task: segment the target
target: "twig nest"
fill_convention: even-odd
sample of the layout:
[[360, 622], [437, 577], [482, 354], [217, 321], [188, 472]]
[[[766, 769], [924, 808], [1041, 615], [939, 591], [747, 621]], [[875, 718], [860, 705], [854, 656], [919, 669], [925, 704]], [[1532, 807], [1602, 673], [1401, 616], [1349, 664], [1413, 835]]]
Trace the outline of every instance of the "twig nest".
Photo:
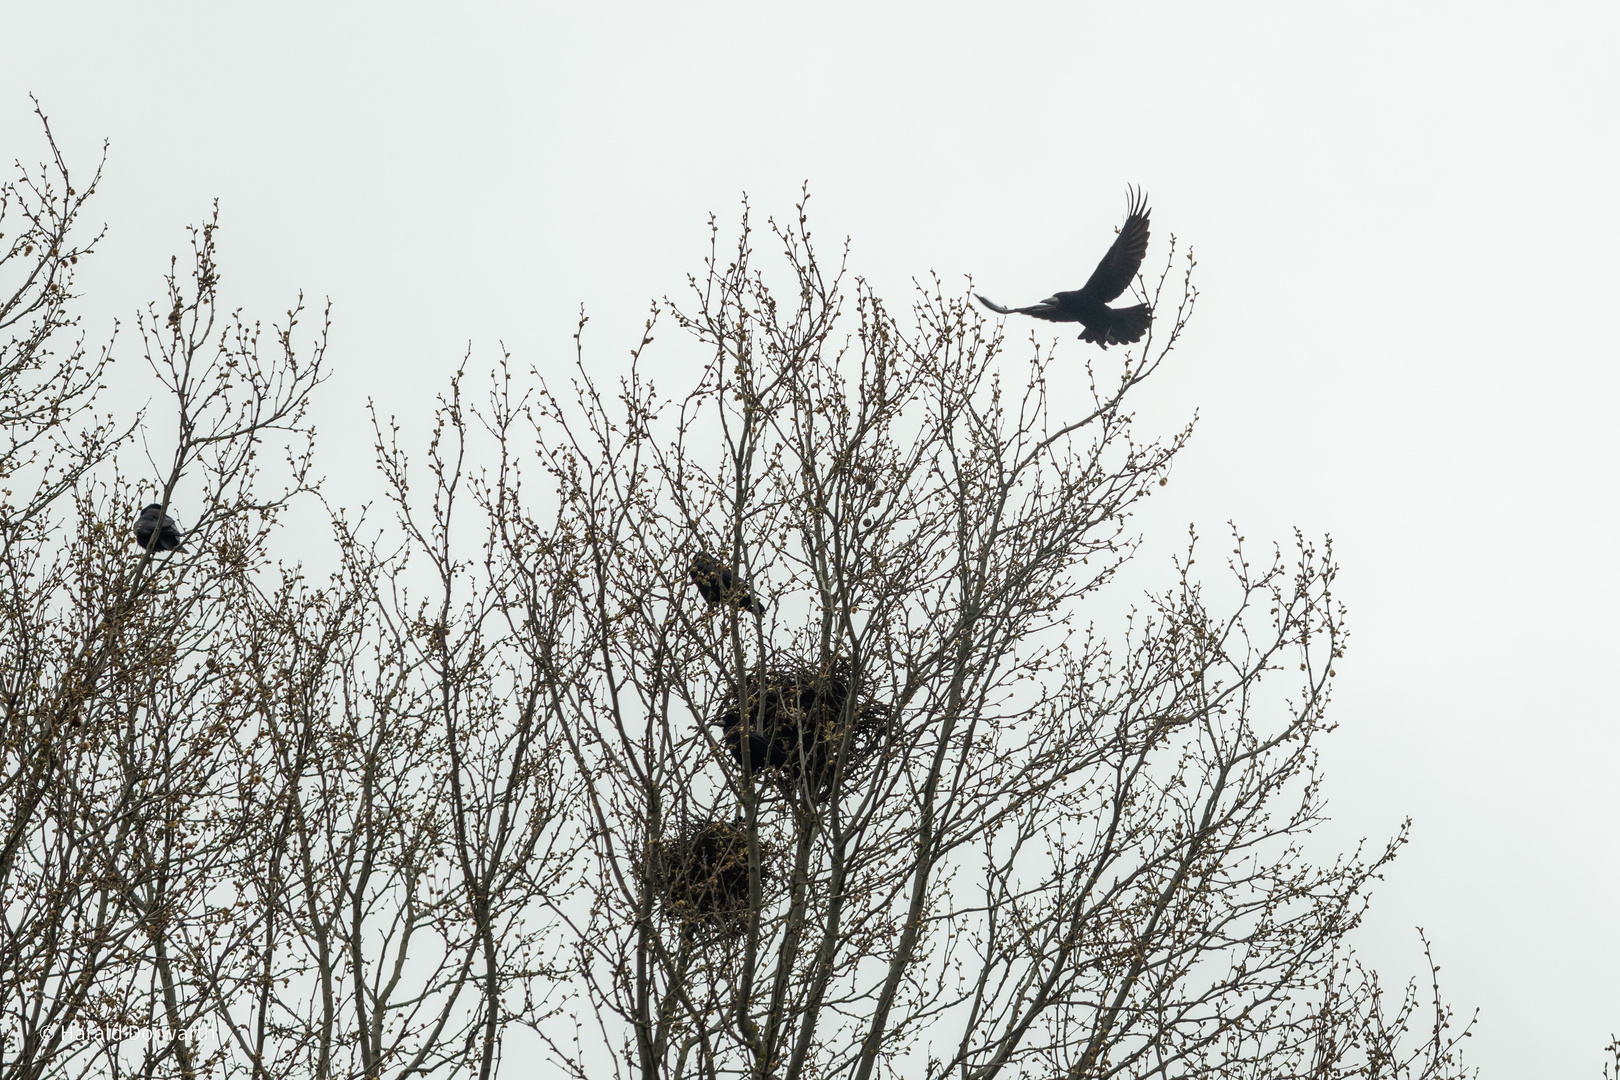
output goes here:
[[[664, 912], [687, 926], [702, 925], [713, 926], [732, 933], [744, 929], [750, 912], [747, 837], [741, 823], [713, 821], [686, 828], [679, 836], [656, 841], [649, 845], [648, 872], [650, 882], [660, 895]], [[761, 889], [771, 880], [767, 867], [761, 866]], [[761, 845], [762, 865], [769, 845]]]

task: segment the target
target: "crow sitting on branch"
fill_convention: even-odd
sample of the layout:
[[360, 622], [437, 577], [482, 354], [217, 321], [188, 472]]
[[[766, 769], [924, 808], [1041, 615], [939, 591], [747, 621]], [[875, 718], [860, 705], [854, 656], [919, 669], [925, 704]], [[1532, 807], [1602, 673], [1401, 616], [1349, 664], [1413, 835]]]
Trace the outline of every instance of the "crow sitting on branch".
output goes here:
[[763, 608], [746, 584], [739, 585], [731, 568], [722, 565], [706, 553], [700, 553], [692, 558], [689, 571], [690, 578], [707, 604], [712, 607], [724, 601], [760, 616], [764, 615]]
[[181, 532], [174, 518], [163, 513], [161, 503], [152, 503], [143, 508], [133, 526], [134, 536], [141, 547], [158, 553], [182, 549]]
[[1128, 215], [1115, 240], [1086, 283], [1078, 290], [1059, 292], [1035, 305], [1018, 308], [1003, 307], [976, 293], [975, 297], [989, 309], [1000, 314], [1024, 314], [1050, 321], [1083, 323], [1081, 340], [1100, 344], [1105, 349], [1110, 344], [1127, 344], [1137, 342], [1150, 326], [1152, 310], [1146, 303], [1123, 308], [1111, 308], [1106, 305], [1122, 294], [1136, 276], [1145, 255], [1149, 234], [1149, 216], [1151, 212], [1140, 189], [1128, 189]]

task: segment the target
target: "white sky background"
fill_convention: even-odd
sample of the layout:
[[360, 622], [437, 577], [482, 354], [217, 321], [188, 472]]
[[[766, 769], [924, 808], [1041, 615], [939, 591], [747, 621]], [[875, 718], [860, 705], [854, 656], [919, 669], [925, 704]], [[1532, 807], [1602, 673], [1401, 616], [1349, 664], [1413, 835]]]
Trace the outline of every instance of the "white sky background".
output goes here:
[[[1418, 970], [1417, 924], [1433, 938], [1447, 996], [1483, 1019], [1466, 1051], [1487, 1079], [1592, 1077], [1620, 1015], [1620, 727], [1611, 687], [1618, 648], [1616, 346], [1620, 6], [1278, 6], [905, 4], [480, 6], [477, 10], [282, 3], [267, 5], [0, 5], [0, 158], [37, 161], [45, 151], [25, 94], [37, 93], [80, 171], [112, 140], [106, 179], [90, 215], [111, 233], [81, 275], [92, 339], [161, 291], [160, 273], [219, 196], [226, 299], [269, 321], [299, 290], [335, 300], [334, 371], [318, 412], [335, 501], [355, 506], [373, 486], [364, 398], [416, 426], [470, 341], [481, 373], [504, 340], [518, 366], [564, 377], [582, 302], [591, 361], [612, 372], [637, 340], [650, 299], [679, 293], [706, 253], [708, 211], [731, 237], [744, 190], [762, 219], [788, 215], [805, 178], [824, 255], [852, 236], [854, 265], [897, 307], [916, 275], [1023, 304], [1083, 282], [1122, 221], [1127, 182], [1146, 186], [1154, 211], [1148, 266], [1160, 264], [1170, 232], [1197, 248], [1202, 301], [1184, 348], [1139, 400], [1144, 429], [1167, 431], [1197, 407], [1201, 424], [1171, 483], [1138, 522], [1156, 537], [1143, 577], [1170, 584], [1168, 556], [1193, 520], [1217, 554], [1230, 517], [1253, 544], [1290, 540], [1291, 526], [1335, 538], [1352, 634], [1325, 761], [1334, 820], [1321, 853], [1415, 819], [1415, 831], [1358, 939], [1364, 954], [1396, 977]], [[1042, 325], [1078, 365], [1087, 347]]]

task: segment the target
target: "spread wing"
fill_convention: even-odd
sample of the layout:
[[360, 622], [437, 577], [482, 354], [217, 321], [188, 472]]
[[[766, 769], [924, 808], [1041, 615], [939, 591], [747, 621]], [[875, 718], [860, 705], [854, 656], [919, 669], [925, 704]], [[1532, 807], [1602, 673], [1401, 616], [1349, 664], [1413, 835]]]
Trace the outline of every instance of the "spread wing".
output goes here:
[[1149, 237], [1149, 218], [1151, 211], [1145, 204], [1145, 197], [1140, 189], [1128, 189], [1129, 201], [1127, 218], [1114, 242], [1080, 291], [1088, 294], [1105, 303], [1114, 300], [1128, 287], [1137, 274], [1144, 257]]

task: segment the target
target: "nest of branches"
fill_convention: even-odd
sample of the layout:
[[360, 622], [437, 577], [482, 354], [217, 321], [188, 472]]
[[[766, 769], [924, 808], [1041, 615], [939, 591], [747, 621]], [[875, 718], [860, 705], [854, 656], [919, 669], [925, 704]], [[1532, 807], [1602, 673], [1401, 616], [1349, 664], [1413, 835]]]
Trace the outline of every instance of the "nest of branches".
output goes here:
[[[716, 927], [729, 933], [744, 930], [750, 913], [747, 838], [741, 823], [714, 821], [689, 827], [681, 835], [651, 843], [647, 867], [650, 881], [661, 897], [664, 910], [688, 928], [699, 925]], [[761, 887], [771, 880], [767, 868], [761, 865]]]
[[723, 741], [737, 762], [757, 774], [766, 774], [792, 788], [804, 780], [818, 801], [826, 801], [839, 781], [847, 782], [871, 759], [890, 726], [891, 710], [865, 690], [846, 657], [825, 665], [789, 664], [747, 677], [746, 700], [740, 703], [735, 689], [713, 724], [723, 729]]

